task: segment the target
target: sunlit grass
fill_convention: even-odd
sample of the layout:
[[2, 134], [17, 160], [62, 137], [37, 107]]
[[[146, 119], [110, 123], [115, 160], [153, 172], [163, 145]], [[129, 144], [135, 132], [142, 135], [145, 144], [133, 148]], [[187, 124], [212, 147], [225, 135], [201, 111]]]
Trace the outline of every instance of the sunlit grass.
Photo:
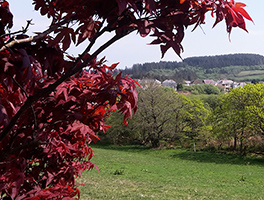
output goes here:
[[264, 180], [264, 163], [261, 159], [257, 159], [221, 154], [216, 154], [205, 152], [193, 152], [182, 150], [155, 150], [132, 146], [126, 146], [120, 147], [114, 146], [105, 148], [97, 146], [93, 148], [95, 152], [95, 156], [92, 160], [100, 169], [99, 173], [95, 170], [84, 172], [78, 183], [86, 185], [79, 187], [81, 191], [81, 199], [264, 199], [264, 192], [263, 188]]

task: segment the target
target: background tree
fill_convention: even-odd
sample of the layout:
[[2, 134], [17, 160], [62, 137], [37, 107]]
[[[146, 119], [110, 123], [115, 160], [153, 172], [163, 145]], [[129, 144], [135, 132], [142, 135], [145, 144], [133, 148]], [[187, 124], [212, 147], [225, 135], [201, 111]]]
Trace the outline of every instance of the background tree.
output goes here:
[[121, 122], [120, 117], [115, 114], [108, 118], [106, 121], [111, 127], [107, 135], [103, 134], [102, 142], [106, 142], [122, 144], [130, 143], [139, 143], [156, 148], [164, 144], [160, 142], [165, 142], [171, 144], [175, 143], [179, 144], [183, 147], [189, 147], [194, 142], [199, 140], [204, 140], [202, 133], [206, 128], [206, 119], [209, 112], [204, 106], [201, 100], [197, 99], [191, 99], [183, 95], [176, 93], [174, 89], [169, 87], [161, 87], [156, 85], [153, 80], [152, 84], [149, 83], [147, 88], [137, 88], [139, 101], [138, 100], [139, 107], [135, 116], [126, 127], [120, 128]]
[[124, 145], [125, 144], [142, 144], [141, 138], [142, 138], [138, 129], [140, 125], [138, 122], [136, 114], [129, 122], [126, 126], [122, 125], [122, 114], [120, 113], [114, 112], [116, 113], [112, 113], [110, 117], [105, 120], [105, 123], [112, 127], [106, 131], [108, 132], [99, 131], [100, 141], [100, 143]]
[[[239, 140], [240, 147], [240, 152], [243, 153], [243, 143], [246, 142], [249, 137], [254, 135], [261, 130], [261, 120], [256, 116], [262, 115], [261, 110], [262, 112], [261, 103], [259, 104], [256, 102], [261, 99], [263, 90], [261, 91], [262, 86], [258, 85], [256, 89], [255, 86], [247, 85], [242, 88], [238, 88], [234, 89], [230, 92], [222, 96], [220, 106], [218, 107], [212, 112], [211, 117], [213, 124], [213, 131], [217, 136], [219, 138], [223, 139], [227, 139], [233, 138], [234, 143], [233, 147], [236, 149]], [[260, 92], [255, 92], [259, 89], [260, 89]]]
[[182, 106], [180, 107], [176, 106], [177, 110], [175, 110], [174, 115], [174, 119], [172, 123], [173, 124], [178, 128], [175, 130], [175, 134], [180, 136], [178, 136], [178, 138], [182, 146], [189, 146], [191, 142], [192, 143], [202, 139], [201, 135], [200, 135], [205, 128], [206, 124], [205, 124], [207, 116], [208, 116], [209, 112], [204, 106], [203, 102], [199, 99], [193, 98], [195, 99], [191, 99], [186, 97], [182, 95], [180, 95], [181, 102]]
[[170, 130], [167, 127], [169, 122], [171, 119], [171, 114], [175, 97], [175, 92], [171, 92], [170, 90], [167, 90], [162, 87], [156, 87], [152, 85], [145, 89], [139, 90], [139, 99], [138, 104], [140, 109], [137, 115], [137, 121], [139, 122], [138, 127], [139, 131], [140, 131], [143, 138], [144, 143], [146, 144], [150, 143], [153, 148], [158, 147], [160, 140], [164, 138], [166, 134], [170, 134]]
[[[192, 24], [195, 28], [204, 23], [205, 15], [209, 10], [216, 18], [215, 25], [225, 18], [228, 34], [234, 26], [246, 30], [244, 19], [252, 20], [243, 8], [244, 4], [224, 0], [216, 1], [178, 0], [174, 1], [168, 0], [77, 0], [32, 0], [35, 7], [41, 14], [52, 19], [49, 28], [32, 36], [25, 35], [30, 22], [23, 30], [11, 33], [7, 30], [12, 27], [12, 16], [7, 0], [0, 0], [0, 60], [1, 64], [0, 77], [0, 107], [1, 111], [0, 118], [0, 169], [1, 173], [0, 182], [0, 194], [2, 199], [73, 199], [78, 193], [75, 183], [75, 178], [81, 175], [81, 171], [95, 166], [89, 161], [93, 155], [89, 143], [98, 139], [96, 132], [107, 129], [104, 120], [111, 111], [117, 110], [124, 114], [124, 124], [137, 108], [137, 95], [134, 89], [134, 83], [129, 77], [121, 78], [121, 73], [114, 77], [111, 72], [115, 69], [117, 64], [106, 66], [103, 59], [97, 59], [98, 55], [115, 42], [134, 31], [138, 31], [142, 37], [151, 33], [155, 38], [152, 44], [160, 44], [162, 57], [170, 47], [179, 55], [183, 49], [181, 43], [186, 28]], [[67, 51], [71, 44], [78, 45], [84, 42], [88, 44], [78, 57], [68, 56]], [[108, 31], [114, 34], [97, 49], [91, 51], [98, 39]]]
[[187, 92], [187, 91], [191, 92], [191, 93], [196, 95], [201, 94], [210, 94], [208, 95], [215, 94], [219, 94], [217, 95], [221, 94], [220, 89], [216, 86], [207, 84], [203, 84], [199, 85], [194, 84], [194, 85], [187, 86], [183, 86], [183, 87], [182, 91]]
[[246, 109], [250, 114], [249, 118], [250, 117], [252, 123], [251, 127], [253, 131], [254, 130], [256, 134], [261, 135], [263, 135], [264, 131], [264, 84], [260, 84], [252, 85], [249, 84], [240, 89], [243, 94], [244, 98], [245, 100], [246, 98]]
[[205, 124], [205, 120], [208, 114], [208, 110], [204, 108], [203, 104], [201, 100], [195, 99], [191, 100], [183, 95], [180, 95], [171, 88], [165, 87], [151, 87], [144, 90], [140, 90], [138, 93], [139, 97], [139, 101], [138, 102], [139, 108], [133, 120], [137, 121], [137, 127], [138, 133], [144, 138], [142, 138], [145, 144], [150, 143], [152, 147], [158, 147], [161, 140], [166, 140], [172, 142], [178, 141], [182, 144], [185, 140], [192, 141], [199, 135], [200, 131]]

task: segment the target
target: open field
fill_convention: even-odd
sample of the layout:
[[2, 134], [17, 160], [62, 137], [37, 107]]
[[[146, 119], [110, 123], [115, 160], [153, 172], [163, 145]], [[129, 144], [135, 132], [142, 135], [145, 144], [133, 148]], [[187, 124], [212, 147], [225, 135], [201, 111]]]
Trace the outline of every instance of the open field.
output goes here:
[[249, 71], [242, 71], [235, 76], [241, 77], [250, 76], [259, 75], [263, 75], [264, 74], [264, 70], [253, 70]]
[[255, 80], [264, 80], [264, 70], [251, 70], [247, 71], [242, 71], [233, 77], [232, 79], [236, 81]]
[[257, 80], [264, 80], [264, 75], [253, 75], [251, 76], [238, 77], [234, 77], [233, 80], [238, 81], [242, 81]]
[[99, 199], [163, 199], [221, 199], [244, 200], [249, 199], [260, 200], [264, 199], [264, 161], [261, 159], [205, 152], [194, 152], [183, 150], [154, 150], [136, 146], [94, 146], [95, 156], [92, 160], [99, 168], [100, 172], [95, 169], [91, 171], [84, 172], [78, 183], [86, 185], [79, 187], [81, 192], [81, 199]]

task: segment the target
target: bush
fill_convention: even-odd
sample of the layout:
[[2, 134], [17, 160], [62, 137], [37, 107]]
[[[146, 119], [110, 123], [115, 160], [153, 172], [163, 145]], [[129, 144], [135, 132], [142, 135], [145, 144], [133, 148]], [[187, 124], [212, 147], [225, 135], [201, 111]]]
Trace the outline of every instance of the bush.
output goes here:
[[191, 92], [193, 94], [210, 94], [208, 95], [213, 94], [220, 94], [221, 92], [219, 88], [213, 85], [210, 85], [204, 84], [202, 85], [197, 85], [183, 86], [182, 91], [187, 92]]

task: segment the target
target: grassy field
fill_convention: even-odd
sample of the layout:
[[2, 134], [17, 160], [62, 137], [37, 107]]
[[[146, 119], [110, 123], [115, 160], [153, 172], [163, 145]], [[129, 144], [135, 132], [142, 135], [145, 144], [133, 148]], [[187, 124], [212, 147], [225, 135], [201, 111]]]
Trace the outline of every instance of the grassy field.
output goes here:
[[237, 81], [252, 80], [263, 80], [264, 78], [264, 70], [252, 70], [250, 71], [242, 71], [236, 75], [234, 75], [236, 76], [232, 79]]
[[254, 80], [264, 80], [264, 75], [252, 75], [250, 76], [239, 77], [235, 77], [231, 80], [239, 81], [243, 81]]
[[264, 70], [253, 70], [249, 71], [242, 71], [236, 75], [239, 77], [249, 76], [258, 75], [263, 75], [264, 74]]
[[106, 146], [104, 147], [96, 146], [92, 148], [95, 152], [95, 156], [92, 160], [99, 168], [99, 174], [96, 169], [90, 171], [84, 172], [82, 176], [78, 181], [79, 184], [86, 184], [79, 187], [81, 192], [81, 199], [87, 200], [104, 199], [157, 199], [161, 200], [178, 199], [195, 199], [248, 200], [260, 200], [264, 199], [264, 161], [260, 159], [205, 152], [194, 152], [183, 150], [154, 150], [136, 146]]

